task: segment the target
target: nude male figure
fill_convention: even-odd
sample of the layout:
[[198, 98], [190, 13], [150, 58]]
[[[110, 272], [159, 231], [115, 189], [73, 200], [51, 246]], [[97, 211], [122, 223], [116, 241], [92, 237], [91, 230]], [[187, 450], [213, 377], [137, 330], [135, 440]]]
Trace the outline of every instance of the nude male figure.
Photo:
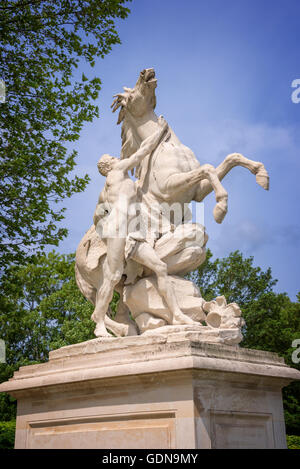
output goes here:
[[156, 274], [158, 290], [171, 312], [170, 323], [175, 324], [194, 324], [193, 320], [180, 311], [172, 285], [168, 278], [167, 266], [158, 256], [152, 247], [140, 233], [128, 233], [128, 226], [136, 214], [132, 208], [137, 201], [137, 184], [128, 176], [128, 171], [138, 166], [145, 157], [153, 152], [168, 129], [168, 123], [160, 116], [159, 121], [159, 130], [145, 140], [138, 151], [130, 157], [123, 160], [107, 155], [103, 155], [98, 162], [99, 172], [107, 178], [104, 189], [100, 195], [94, 218], [94, 223], [107, 245], [107, 253], [103, 268], [103, 282], [97, 293], [96, 306], [92, 318], [97, 324], [95, 331], [95, 336], [110, 336], [105, 327], [104, 319], [113, 296], [114, 288], [120, 281], [124, 272], [125, 261], [129, 258], [151, 269]]

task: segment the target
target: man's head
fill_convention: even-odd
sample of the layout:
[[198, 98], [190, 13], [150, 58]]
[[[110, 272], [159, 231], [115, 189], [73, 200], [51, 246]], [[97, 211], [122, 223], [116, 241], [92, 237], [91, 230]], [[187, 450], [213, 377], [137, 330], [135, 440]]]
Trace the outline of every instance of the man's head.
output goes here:
[[108, 154], [103, 154], [105, 155], [102, 155], [97, 164], [98, 169], [101, 175], [105, 176], [105, 178], [108, 174], [113, 168], [113, 167], [118, 160], [119, 159]]

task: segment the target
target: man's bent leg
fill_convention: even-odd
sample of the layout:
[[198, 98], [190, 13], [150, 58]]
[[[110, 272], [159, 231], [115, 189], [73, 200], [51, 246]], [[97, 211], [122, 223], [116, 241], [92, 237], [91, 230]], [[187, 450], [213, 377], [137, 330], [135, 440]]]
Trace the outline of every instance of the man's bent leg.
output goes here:
[[166, 264], [160, 260], [153, 248], [147, 242], [138, 242], [137, 246], [132, 256], [132, 259], [139, 263], [144, 265], [152, 270], [156, 274], [157, 278], [158, 290], [165, 301], [171, 313], [171, 324], [194, 324], [194, 322], [180, 310], [172, 285], [168, 277]]

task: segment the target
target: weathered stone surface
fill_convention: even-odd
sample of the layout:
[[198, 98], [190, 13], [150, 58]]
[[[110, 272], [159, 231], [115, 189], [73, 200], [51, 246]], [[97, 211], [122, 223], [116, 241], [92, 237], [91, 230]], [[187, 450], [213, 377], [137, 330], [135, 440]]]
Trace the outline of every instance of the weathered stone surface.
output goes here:
[[[154, 111], [156, 103], [155, 91], [157, 84], [154, 69], [146, 69], [141, 72], [134, 88], [124, 88], [124, 92], [116, 94], [112, 107], [113, 111], [119, 110], [118, 124], [122, 123], [122, 149], [120, 158], [103, 155], [98, 162], [98, 169], [106, 178], [105, 186], [99, 197], [94, 216], [94, 224], [81, 241], [76, 252], [76, 277], [79, 288], [86, 298], [94, 304], [95, 308], [92, 318], [96, 323], [95, 336], [108, 336], [108, 329], [118, 336], [140, 334], [163, 326], [206, 322], [206, 315], [202, 305], [206, 302], [199, 294], [191, 294], [192, 282], [183, 282], [178, 290], [179, 280], [174, 281], [174, 275], [181, 276], [194, 270], [205, 261], [205, 248], [208, 237], [203, 226], [198, 221], [191, 223], [192, 217], [189, 205], [191, 201], [202, 202], [209, 193], [213, 191], [216, 199], [213, 215], [217, 223], [221, 223], [226, 215], [228, 194], [220, 182], [234, 166], [243, 166], [256, 176], [256, 182], [266, 190], [269, 186], [269, 176], [262, 163], [253, 161], [238, 153], [232, 153], [216, 168], [209, 164], [201, 165], [190, 148], [183, 144], [161, 116], [157, 116]], [[219, 305], [207, 304], [208, 309], [214, 307], [214, 311], [210, 311], [207, 325], [220, 330], [218, 342], [236, 344], [241, 338], [242, 319], [237, 315], [238, 307]], [[108, 306], [115, 288], [123, 297], [124, 303], [136, 319], [137, 329], [127, 320], [122, 326], [107, 318]], [[202, 332], [201, 340], [212, 340], [218, 335], [214, 332]], [[137, 176], [135, 182], [128, 175], [129, 170]]]
[[9, 382], [0, 384], [0, 391], [5, 391], [18, 398], [18, 410], [16, 440], [17, 448], [235, 448], [285, 448], [285, 432], [281, 393], [281, 388], [293, 380], [300, 379], [300, 373], [284, 364], [283, 360], [273, 353], [244, 349], [234, 346], [204, 343], [198, 340], [198, 332], [185, 330], [164, 335], [145, 335], [134, 337], [96, 339], [56, 350], [50, 353], [49, 363], [22, 367]]

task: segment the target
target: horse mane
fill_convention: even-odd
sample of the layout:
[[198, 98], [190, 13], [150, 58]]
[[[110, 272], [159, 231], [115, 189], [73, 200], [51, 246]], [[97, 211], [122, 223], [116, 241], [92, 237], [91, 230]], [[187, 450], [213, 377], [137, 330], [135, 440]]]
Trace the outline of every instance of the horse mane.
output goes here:
[[[120, 122], [122, 122], [121, 137], [122, 141], [121, 154], [121, 159], [127, 158], [134, 154], [140, 147], [141, 143], [141, 139], [137, 135], [132, 126], [129, 120], [125, 116], [125, 112]], [[139, 176], [139, 165], [135, 171], [135, 175], [138, 179]], [[122, 111], [121, 109], [120, 115]], [[132, 173], [133, 175], [133, 170]]]

